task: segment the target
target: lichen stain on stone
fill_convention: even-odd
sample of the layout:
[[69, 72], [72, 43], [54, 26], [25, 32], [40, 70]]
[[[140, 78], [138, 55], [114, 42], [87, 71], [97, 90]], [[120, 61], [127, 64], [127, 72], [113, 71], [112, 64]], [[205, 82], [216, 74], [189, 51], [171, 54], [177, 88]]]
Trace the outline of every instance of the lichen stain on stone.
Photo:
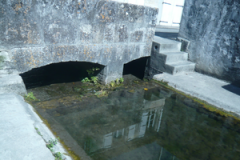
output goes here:
[[13, 33], [18, 34], [18, 31], [17, 30], [13, 28], [9, 28], [8, 31], [9, 32], [15, 32]]
[[29, 12], [30, 8], [29, 5], [24, 12], [25, 14], [25, 15]]
[[111, 48], [107, 48], [107, 52], [110, 53], [112, 50], [112, 46]]
[[27, 43], [29, 44], [33, 44], [33, 39], [32, 41], [31, 35], [32, 31], [30, 30], [28, 33], [28, 37], [27, 35], [28, 38]]
[[15, 4], [14, 10], [17, 11], [18, 11], [22, 8], [22, 4], [20, 2], [19, 4]]
[[101, 16], [103, 20], [105, 17], [101, 12]]
[[90, 50], [88, 46], [85, 46], [84, 49], [84, 55], [88, 57], [90, 53]]
[[32, 63], [32, 66], [36, 67], [37, 66], [35, 62], [35, 59], [34, 59], [32, 51], [30, 51], [31, 57], [30, 59]]

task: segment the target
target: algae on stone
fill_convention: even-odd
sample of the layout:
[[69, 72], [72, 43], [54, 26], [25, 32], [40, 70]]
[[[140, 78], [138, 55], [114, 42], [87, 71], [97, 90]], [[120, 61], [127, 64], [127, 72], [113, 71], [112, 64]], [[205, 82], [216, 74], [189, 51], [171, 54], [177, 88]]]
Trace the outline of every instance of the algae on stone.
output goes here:
[[2, 69], [4, 60], [5, 59], [4, 56], [0, 56], [0, 69]]

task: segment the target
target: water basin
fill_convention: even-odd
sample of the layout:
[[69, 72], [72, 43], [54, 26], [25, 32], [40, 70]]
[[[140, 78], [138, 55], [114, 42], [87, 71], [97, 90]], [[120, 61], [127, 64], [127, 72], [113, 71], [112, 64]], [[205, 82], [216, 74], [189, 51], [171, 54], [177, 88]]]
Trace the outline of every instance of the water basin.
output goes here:
[[199, 104], [184, 96], [162, 87], [154, 82], [135, 81], [115, 88], [107, 88], [108, 95], [101, 97], [94, 96], [94, 93], [104, 88], [90, 84], [84, 86], [79, 82], [73, 83], [59, 84], [31, 89], [31, 90], [40, 101], [31, 101], [37, 112], [49, 123], [52, 130], [64, 143], [67, 147], [67, 150], [75, 153], [80, 159], [105, 160], [227, 160], [239, 159], [240, 155], [240, 122], [231, 117], [224, 117], [216, 113], [211, 112], [204, 108]]

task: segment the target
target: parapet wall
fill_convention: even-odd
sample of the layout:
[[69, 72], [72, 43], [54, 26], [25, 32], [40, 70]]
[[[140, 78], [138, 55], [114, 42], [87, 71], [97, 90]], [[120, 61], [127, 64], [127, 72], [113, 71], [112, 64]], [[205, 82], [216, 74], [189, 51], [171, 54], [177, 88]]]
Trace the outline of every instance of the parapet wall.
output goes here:
[[144, 5], [138, 5], [126, 3], [122, 1], [84, 0], [52, 0], [48, 1], [42, 0], [6, 0], [0, 2], [0, 49], [8, 52], [10, 58], [14, 68], [20, 73], [26, 72], [34, 68], [43, 66], [48, 64], [71, 61], [83, 61], [97, 63], [106, 66], [102, 73], [104, 84], [122, 76], [123, 65], [133, 60], [141, 57], [150, 56], [152, 40], [155, 30], [155, 25], [158, 12], [158, 8], [148, 7], [151, 3], [146, 0]]

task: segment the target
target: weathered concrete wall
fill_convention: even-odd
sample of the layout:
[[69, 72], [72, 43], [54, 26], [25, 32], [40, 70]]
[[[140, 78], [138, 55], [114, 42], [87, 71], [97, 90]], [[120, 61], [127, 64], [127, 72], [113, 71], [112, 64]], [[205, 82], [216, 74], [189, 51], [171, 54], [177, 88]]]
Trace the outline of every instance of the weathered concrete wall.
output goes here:
[[83, 0], [52, 0], [48, 1], [42, 0], [2, 0], [0, 4], [0, 50], [7, 50], [13, 63], [14, 62], [15, 68], [21, 73], [31, 70], [33, 68], [40, 67], [52, 63], [71, 61], [84, 61], [96, 63], [106, 66], [102, 72], [102, 80], [106, 83], [122, 76], [123, 65], [128, 62], [138, 58], [150, 55], [152, 39], [154, 35], [156, 19], [158, 12], [157, 8], [148, 7], [145, 5], [137, 5], [112, 1], [94, 0], [89, 1]]
[[188, 51], [190, 54], [190, 60], [196, 63], [196, 70], [225, 80], [231, 81], [235, 81], [240, 80], [240, 45], [239, 41], [240, 37], [240, 14], [239, 10], [240, 6], [240, 0], [216, 0], [212, 1], [206, 0], [186, 0], [181, 23], [179, 36], [187, 39], [191, 41]]

